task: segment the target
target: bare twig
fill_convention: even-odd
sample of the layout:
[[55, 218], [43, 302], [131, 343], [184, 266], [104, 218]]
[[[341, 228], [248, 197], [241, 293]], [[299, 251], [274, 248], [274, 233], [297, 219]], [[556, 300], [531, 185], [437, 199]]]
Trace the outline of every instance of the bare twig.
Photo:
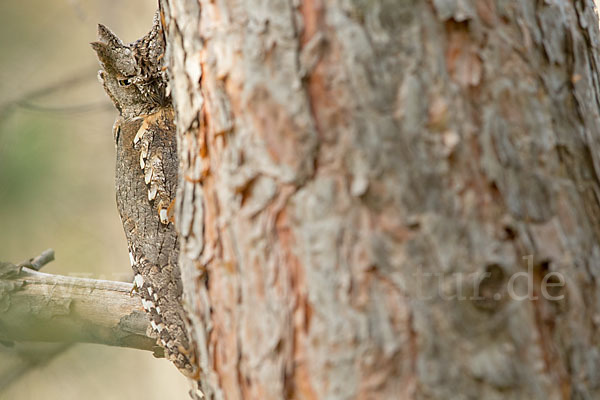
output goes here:
[[94, 78], [95, 74], [96, 66], [83, 68], [80, 72], [64, 78], [59, 81], [23, 94], [17, 97], [0, 104], [0, 123], [16, 107], [37, 111], [50, 112], [86, 112], [92, 110], [96, 110], [105, 107], [112, 109], [114, 107], [107, 101], [100, 103], [93, 103], [62, 107], [49, 107], [37, 105], [32, 102], [34, 100], [50, 95], [58, 91], [77, 87]]
[[17, 266], [22, 267], [26, 267], [38, 271], [45, 265], [54, 260], [55, 253], [53, 249], [47, 249], [38, 256], [22, 263]]
[[[30, 268], [13, 266], [9, 273], [0, 274], [0, 340], [9, 341], [32, 341], [68, 343], [79, 342], [95, 343], [154, 351], [156, 356], [161, 356], [162, 350], [156, 345], [155, 340], [146, 334], [149, 321], [142, 308], [138, 297], [130, 295], [132, 284], [120, 282], [45, 274]], [[44, 257], [40, 256], [32, 261], [32, 265]]]
[[93, 72], [98, 67], [90, 65], [89, 67], [83, 68], [77, 73], [73, 74], [58, 81], [22, 94], [18, 97], [11, 100], [1, 106], [0, 107], [5, 107], [9, 105], [21, 102], [30, 101], [40, 97], [44, 97], [57, 91], [78, 86], [95, 77]]
[[5, 371], [0, 376], [0, 394], [23, 377], [33, 369], [44, 365], [48, 363], [53, 359], [72, 347], [73, 343], [65, 343], [61, 344], [50, 344], [51, 348], [46, 348], [45, 351], [39, 352], [36, 345], [35, 347], [36, 352], [34, 357], [21, 357], [15, 362]]
[[14, 104], [20, 107], [27, 110], [34, 111], [56, 113], [65, 113], [69, 114], [76, 113], [83, 113], [92, 111], [96, 111], [104, 109], [107, 110], [111, 110], [115, 107], [107, 101], [97, 102], [77, 105], [69, 106], [60, 106], [56, 107], [52, 106], [45, 106], [37, 105], [27, 101], [21, 101]]

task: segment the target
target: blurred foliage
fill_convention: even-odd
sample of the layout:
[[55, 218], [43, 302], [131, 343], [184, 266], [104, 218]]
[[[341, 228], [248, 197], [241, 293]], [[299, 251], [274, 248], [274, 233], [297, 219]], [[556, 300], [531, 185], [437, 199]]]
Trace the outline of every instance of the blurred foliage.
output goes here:
[[18, 214], [22, 216], [25, 211], [31, 212], [41, 204], [36, 196], [52, 189], [48, 177], [56, 172], [57, 157], [60, 153], [60, 149], [63, 144], [61, 135], [57, 135], [47, 131], [47, 125], [42, 117], [35, 116], [24, 121], [18, 128], [18, 132], [12, 135], [1, 135], [7, 139], [0, 148], [0, 204], [4, 205], [2, 213], [10, 215]]

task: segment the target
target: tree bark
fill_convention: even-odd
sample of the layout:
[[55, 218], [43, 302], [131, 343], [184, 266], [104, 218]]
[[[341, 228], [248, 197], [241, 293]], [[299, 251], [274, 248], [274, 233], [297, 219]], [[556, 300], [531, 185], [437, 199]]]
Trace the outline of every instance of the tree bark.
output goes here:
[[171, 88], [176, 110], [181, 167], [176, 220], [182, 241], [181, 268], [192, 337], [198, 350], [203, 392], [209, 399], [588, 399], [600, 397], [600, 304], [598, 280], [600, 273], [600, 103], [598, 19], [591, 0], [499, 0], [259, 1], [164, 0]]

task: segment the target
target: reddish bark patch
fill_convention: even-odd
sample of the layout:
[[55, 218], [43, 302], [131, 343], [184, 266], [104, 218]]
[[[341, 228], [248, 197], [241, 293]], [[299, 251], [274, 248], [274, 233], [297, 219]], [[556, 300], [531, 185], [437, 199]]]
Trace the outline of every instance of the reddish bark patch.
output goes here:
[[286, 392], [287, 398], [312, 400], [318, 398], [310, 380], [309, 367], [307, 357], [307, 339], [306, 334], [309, 329], [312, 310], [307, 297], [305, 274], [301, 263], [294, 252], [296, 242], [286, 210], [282, 209], [278, 214], [276, 220], [276, 236], [279, 242], [279, 248], [282, 255], [281, 264], [289, 269], [290, 281], [290, 292], [294, 299], [293, 304], [293, 357], [292, 370], [286, 378]]
[[446, 23], [448, 34], [448, 44], [446, 52], [446, 63], [448, 71], [452, 79], [462, 87], [478, 86], [481, 81], [483, 73], [483, 68], [482, 61], [478, 53], [479, 48], [469, 35], [468, 27], [468, 23], [459, 23], [452, 21]]
[[494, 0], [479, 0], [475, 2], [476, 11], [478, 15], [485, 24], [491, 27], [496, 26], [498, 18], [497, 15], [496, 5]]
[[304, 46], [322, 26], [323, 9], [322, 0], [307, 0], [302, 2], [300, 9], [300, 11], [303, 17], [304, 27], [301, 38], [301, 45]]
[[540, 290], [542, 286], [544, 277], [549, 271], [548, 262], [542, 261], [534, 264], [533, 275], [533, 292], [534, 300], [532, 301], [536, 328], [538, 332], [538, 342], [537, 344], [540, 348], [545, 366], [545, 373], [550, 376], [557, 390], [561, 395], [562, 399], [571, 399], [571, 377], [565, 367], [566, 360], [561, 359], [559, 348], [556, 344], [556, 322], [557, 318], [554, 305], [549, 302], [543, 295]]
[[308, 142], [307, 138], [308, 134], [307, 130], [299, 126], [290, 115], [290, 111], [283, 105], [277, 102], [267, 88], [263, 87], [258, 87], [254, 89], [251, 97], [247, 103], [248, 112], [252, 119], [256, 134], [263, 139], [267, 150], [272, 160], [278, 164], [282, 163], [291, 167], [296, 171], [304, 161], [304, 158], [297, 155], [306, 153]]
[[344, 130], [350, 125], [348, 119], [353, 113], [344, 106], [353, 103], [342, 78], [345, 74], [342, 68], [341, 53], [339, 46], [329, 34], [329, 29], [324, 22], [323, 5], [321, 0], [307, 0], [302, 3], [300, 10], [304, 23], [304, 28], [300, 40], [300, 46], [303, 50], [306, 44], [318, 34], [322, 35], [323, 44], [326, 48], [316, 63], [306, 73], [306, 85], [313, 122], [321, 143], [321, 150], [325, 149], [330, 143], [334, 143], [339, 136], [339, 132]]

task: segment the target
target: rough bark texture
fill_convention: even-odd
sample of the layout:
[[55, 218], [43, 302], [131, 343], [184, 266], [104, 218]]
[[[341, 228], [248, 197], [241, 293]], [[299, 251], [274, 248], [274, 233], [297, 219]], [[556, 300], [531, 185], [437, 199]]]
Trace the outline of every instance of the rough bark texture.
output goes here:
[[[164, 2], [172, 92], [177, 116], [181, 169], [176, 221], [182, 241], [181, 267], [193, 338], [198, 351], [205, 395], [212, 399], [588, 399], [600, 397], [599, 309], [600, 240], [600, 85], [598, 79], [598, 24], [591, 0], [393, 0], [217, 1], [173, 0]], [[517, 272], [530, 272], [531, 279], [512, 280], [521, 295], [531, 282], [533, 300], [517, 301], [506, 289]], [[549, 300], [540, 285], [550, 272], [559, 272], [566, 285], [551, 288], [560, 301]]]

